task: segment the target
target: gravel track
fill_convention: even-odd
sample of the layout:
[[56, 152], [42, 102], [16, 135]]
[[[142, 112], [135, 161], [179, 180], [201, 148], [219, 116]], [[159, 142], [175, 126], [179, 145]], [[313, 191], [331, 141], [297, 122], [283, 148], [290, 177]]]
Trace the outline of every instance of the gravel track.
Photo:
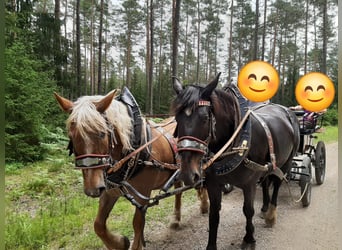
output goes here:
[[[300, 198], [300, 186], [295, 182], [291, 182], [289, 185], [283, 184], [279, 192], [278, 205], [278, 217], [276, 225], [272, 228], [266, 228], [263, 219], [260, 218], [259, 213], [262, 203], [261, 188], [258, 188], [255, 206], [256, 215], [254, 217], [256, 248], [262, 250], [268, 249], [285, 250], [321, 250], [326, 249], [331, 250], [338, 249], [338, 197], [337, 193], [338, 185], [338, 143], [333, 143], [326, 146], [326, 155], [327, 163], [325, 180], [323, 184], [318, 186], [313, 178], [311, 203], [308, 207], [303, 208], [302, 203], [295, 203], [294, 200]], [[200, 215], [198, 203], [183, 208], [182, 221], [180, 229], [176, 231], [167, 228], [163, 225], [148, 220], [145, 229], [145, 237], [147, 241], [146, 249], [151, 250], [200, 250], [205, 249], [208, 235], [208, 215]], [[228, 250], [239, 249], [245, 229], [245, 219], [242, 212], [242, 192], [238, 189], [234, 189], [231, 193], [223, 197], [221, 215], [217, 242], [219, 250]]]

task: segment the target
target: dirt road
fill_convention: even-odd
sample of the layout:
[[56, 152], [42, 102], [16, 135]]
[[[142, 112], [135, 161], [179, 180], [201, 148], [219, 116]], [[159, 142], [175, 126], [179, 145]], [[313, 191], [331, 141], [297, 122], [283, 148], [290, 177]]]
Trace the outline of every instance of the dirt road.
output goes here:
[[[330, 250], [338, 249], [338, 197], [337, 193], [338, 185], [338, 143], [326, 145], [326, 152], [327, 164], [325, 180], [323, 184], [318, 187], [313, 180], [311, 203], [309, 207], [303, 208], [301, 203], [295, 203], [292, 199], [300, 197], [300, 188], [298, 184], [294, 182], [290, 184], [291, 196], [287, 185], [282, 185], [279, 196], [278, 209], [278, 217], [277, 224], [272, 228], [266, 228], [264, 222], [259, 216], [262, 198], [260, 187], [257, 191], [257, 195], [255, 204], [256, 214], [254, 218], [256, 245], [256, 249], [265, 250], [321, 250], [325, 249]], [[152, 222], [147, 224], [145, 229], [147, 242], [146, 249], [155, 250], [200, 250], [205, 249], [208, 235], [208, 215], [200, 215], [198, 209], [198, 203], [188, 208], [183, 207], [183, 212], [181, 229], [177, 231], [153, 226]], [[236, 188], [233, 192], [223, 197], [220, 223], [218, 237], [218, 249], [223, 250], [227, 250], [240, 249], [241, 241], [245, 231], [245, 219], [242, 212], [242, 191]]]

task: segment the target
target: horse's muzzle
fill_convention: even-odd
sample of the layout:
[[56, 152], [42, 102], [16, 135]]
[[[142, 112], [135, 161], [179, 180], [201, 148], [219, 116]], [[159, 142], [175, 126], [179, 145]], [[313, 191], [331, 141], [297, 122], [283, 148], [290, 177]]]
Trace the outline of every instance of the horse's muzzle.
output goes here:
[[98, 188], [84, 189], [85, 194], [90, 197], [95, 198], [100, 197], [102, 193], [106, 190], [105, 186], [102, 186]]
[[179, 179], [184, 182], [185, 185], [188, 186], [195, 186], [201, 181], [202, 177], [200, 172], [197, 169], [192, 171], [187, 171], [181, 170], [179, 175]]
[[179, 180], [184, 182], [185, 185], [194, 187], [195, 186], [202, 180], [201, 159], [202, 161], [203, 154], [202, 154], [198, 152], [194, 153], [193, 151], [184, 150], [179, 154], [180, 158], [180, 173], [178, 178]]

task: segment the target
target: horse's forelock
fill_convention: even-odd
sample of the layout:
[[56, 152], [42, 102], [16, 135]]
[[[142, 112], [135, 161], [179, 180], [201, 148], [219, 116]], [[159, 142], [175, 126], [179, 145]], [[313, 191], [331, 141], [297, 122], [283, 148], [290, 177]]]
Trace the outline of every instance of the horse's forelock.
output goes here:
[[85, 96], [78, 99], [74, 104], [73, 110], [69, 117], [67, 121], [67, 127], [69, 131], [73, 124], [73, 129], [78, 132], [81, 136], [85, 138], [89, 138], [89, 134], [92, 133], [104, 132], [107, 128], [106, 122], [104, 118], [96, 109], [94, 102], [99, 101], [101, 97], [99, 96]]
[[128, 114], [127, 109], [121, 102], [114, 100], [112, 102], [108, 109], [105, 112], [105, 116], [98, 112], [94, 103], [102, 99], [104, 96], [85, 96], [78, 99], [74, 104], [73, 110], [69, 117], [67, 121], [67, 127], [69, 131], [73, 123], [74, 128], [81, 136], [85, 138], [89, 138], [89, 134], [93, 133], [97, 133], [106, 132], [106, 130], [110, 129], [107, 123], [112, 124], [114, 128], [118, 133], [120, 137], [121, 142], [123, 146], [123, 150], [128, 150], [132, 149], [130, 141], [132, 131], [132, 127], [131, 118]]
[[190, 108], [194, 109], [198, 104], [200, 97], [200, 95], [201, 87], [196, 85], [189, 85], [179, 94], [177, 96], [174, 100], [172, 104], [171, 110], [172, 110], [175, 115], [186, 108]]

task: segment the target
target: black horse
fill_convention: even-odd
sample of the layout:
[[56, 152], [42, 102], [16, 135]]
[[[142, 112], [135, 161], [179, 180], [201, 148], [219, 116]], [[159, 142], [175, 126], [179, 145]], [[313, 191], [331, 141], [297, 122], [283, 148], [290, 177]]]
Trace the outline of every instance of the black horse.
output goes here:
[[[263, 204], [262, 211], [265, 212], [266, 222], [272, 225], [275, 221], [278, 191], [283, 178], [283, 173], [287, 173], [291, 169], [292, 159], [298, 150], [299, 140], [299, 127], [297, 118], [291, 111], [282, 106], [274, 104], [262, 104], [251, 106], [249, 101], [243, 98], [235, 85], [229, 85], [222, 89], [216, 89], [220, 73], [215, 79], [205, 86], [189, 85], [184, 88], [178, 80], [174, 79], [173, 87], [177, 95], [172, 104], [171, 108], [175, 115], [177, 122], [176, 134], [178, 138], [178, 147], [181, 164], [181, 170], [179, 178], [187, 185], [198, 185], [204, 177], [204, 184], [207, 188], [210, 202], [209, 225], [209, 235], [207, 249], [216, 249], [217, 233], [222, 196], [222, 186], [229, 183], [242, 189], [244, 198], [243, 211], [246, 218], [246, 233], [243, 239], [242, 248], [255, 247], [254, 228], [252, 220], [254, 213], [254, 202], [256, 189], [258, 182], [262, 182], [263, 192]], [[272, 181], [274, 186], [272, 199], [270, 199], [268, 187]], [[223, 147], [228, 149], [222, 151]], [[228, 140], [232, 144], [227, 144]]]

